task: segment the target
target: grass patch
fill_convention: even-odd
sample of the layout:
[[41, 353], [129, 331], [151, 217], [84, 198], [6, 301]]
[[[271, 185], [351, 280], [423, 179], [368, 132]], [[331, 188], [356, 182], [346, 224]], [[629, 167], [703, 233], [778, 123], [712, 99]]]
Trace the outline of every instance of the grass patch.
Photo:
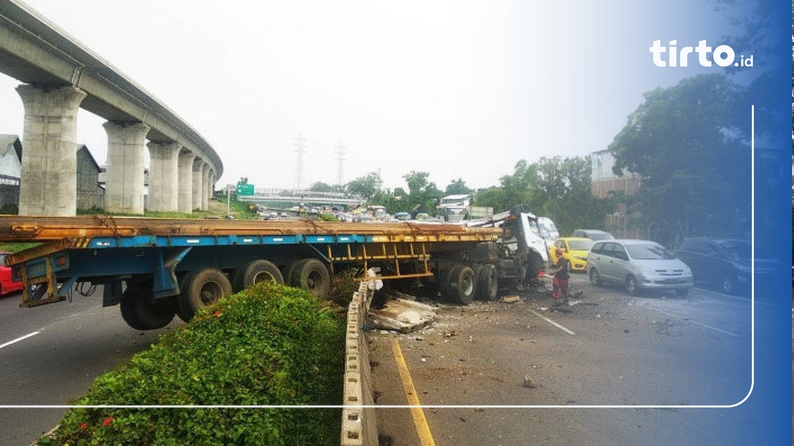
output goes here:
[[[85, 397], [73, 404], [82, 405], [340, 405], [342, 398], [345, 322], [316, 298], [303, 290], [267, 282], [250, 288], [221, 301], [217, 306], [200, 312], [190, 323], [165, 335], [148, 350], [135, 355], [130, 362], [96, 379]], [[127, 445], [215, 444], [322, 445], [338, 444], [341, 413], [340, 409], [258, 408], [71, 408], [65, 415], [59, 427], [51, 436], [39, 440], [40, 445], [122, 444]]]

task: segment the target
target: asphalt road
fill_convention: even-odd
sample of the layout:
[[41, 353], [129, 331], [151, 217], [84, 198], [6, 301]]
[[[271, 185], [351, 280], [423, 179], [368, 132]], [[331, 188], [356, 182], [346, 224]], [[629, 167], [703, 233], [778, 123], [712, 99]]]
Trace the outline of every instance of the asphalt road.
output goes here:
[[121, 318], [118, 307], [101, 308], [102, 287], [98, 288], [92, 296], [86, 297], [75, 293], [71, 302], [65, 301], [32, 308], [18, 308], [22, 295], [16, 294], [0, 298], [0, 446], [29, 445], [42, 434], [57, 425], [66, 409], [37, 407], [67, 405], [76, 398], [82, 397], [95, 378], [128, 360], [135, 353], [145, 349], [171, 326], [164, 329], [144, 332], [131, 329]]
[[[747, 298], [723, 295], [695, 288], [686, 299], [671, 293], [652, 293], [635, 298], [614, 287], [593, 287], [582, 273], [571, 278], [572, 292], [581, 291], [568, 307], [554, 308], [544, 289], [523, 293], [520, 303], [476, 303], [465, 307], [441, 306], [436, 322], [418, 332], [404, 334], [370, 331], [370, 354], [377, 405], [407, 405], [404, 387], [398, 376], [393, 344], [398, 343], [422, 406], [427, 427], [436, 445], [639, 445], [691, 444], [706, 445], [754, 444], [746, 424], [755, 422], [751, 408], [742, 403], [752, 387], [751, 301]], [[383, 443], [395, 446], [422, 444], [409, 409], [378, 409], [378, 421]], [[756, 303], [756, 320], [762, 320], [764, 312], [772, 310]]]
[[[750, 391], [750, 300], [696, 289], [685, 300], [672, 294], [632, 297], [617, 288], [591, 286], [583, 275], [573, 275], [571, 292], [582, 291], [569, 307], [554, 309], [546, 295], [538, 290], [522, 294], [520, 303], [476, 303], [467, 307], [441, 306], [438, 321], [421, 331], [405, 335], [370, 332], [374, 382], [378, 404], [406, 405], [406, 398], [395, 363], [392, 342], [399, 344], [422, 406], [427, 425], [436, 445], [507, 445], [722, 444], [754, 444], [743, 424], [754, 422], [752, 413], [742, 405], [734, 409], [705, 409], [684, 407], [695, 405], [725, 406], [738, 403]], [[62, 302], [29, 309], [19, 309], [20, 295], [0, 298], [0, 445], [27, 445], [57, 424], [65, 409], [38, 406], [64, 405], [83, 395], [94, 379], [147, 347], [168, 329], [145, 332], [130, 329], [121, 318], [117, 307], [101, 308], [101, 287], [91, 298], [75, 294], [73, 302]], [[378, 409], [379, 425], [386, 446], [420, 445], [410, 410], [404, 409]], [[757, 321], [770, 309], [756, 304]]]

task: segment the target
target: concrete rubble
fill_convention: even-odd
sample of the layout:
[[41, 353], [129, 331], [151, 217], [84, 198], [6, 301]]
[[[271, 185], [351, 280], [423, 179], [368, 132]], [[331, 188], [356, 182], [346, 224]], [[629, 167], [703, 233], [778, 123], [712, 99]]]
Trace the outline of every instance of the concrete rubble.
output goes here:
[[391, 298], [380, 308], [371, 308], [368, 314], [367, 322], [370, 327], [381, 329], [398, 331], [402, 333], [409, 333], [420, 329], [435, 321], [437, 316], [437, 307], [406, 299], [400, 298]]

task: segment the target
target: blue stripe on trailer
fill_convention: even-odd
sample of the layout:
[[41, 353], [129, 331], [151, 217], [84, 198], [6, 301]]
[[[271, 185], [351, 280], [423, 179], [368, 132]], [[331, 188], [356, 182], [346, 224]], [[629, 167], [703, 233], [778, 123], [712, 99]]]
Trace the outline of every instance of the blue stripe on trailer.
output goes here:
[[357, 243], [373, 243], [373, 235], [364, 235], [351, 234], [347, 235], [281, 235], [271, 236], [249, 235], [195, 236], [184, 236], [180, 235], [168, 236], [146, 236], [98, 237], [91, 239], [87, 247], [91, 249], [119, 248], [207, 246], [254, 245], [279, 245], [314, 244]]

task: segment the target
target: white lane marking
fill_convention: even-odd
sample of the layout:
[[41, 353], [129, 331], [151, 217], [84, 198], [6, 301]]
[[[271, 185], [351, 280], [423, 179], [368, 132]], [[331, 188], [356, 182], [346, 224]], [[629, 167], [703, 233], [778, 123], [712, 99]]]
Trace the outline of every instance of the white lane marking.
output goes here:
[[572, 331], [563, 326], [544, 316], [540, 314], [533, 310], [529, 309], [529, 311], [537, 316], [542, 319], [557, 327], [566, 332], [572, 335], [576, 334]]
[[23, 340], [39, 334], [41, 333], [40, 331], [37, 331], [33, 332], [13, 340], [0, 345], [0, 349], [14, 344]]

